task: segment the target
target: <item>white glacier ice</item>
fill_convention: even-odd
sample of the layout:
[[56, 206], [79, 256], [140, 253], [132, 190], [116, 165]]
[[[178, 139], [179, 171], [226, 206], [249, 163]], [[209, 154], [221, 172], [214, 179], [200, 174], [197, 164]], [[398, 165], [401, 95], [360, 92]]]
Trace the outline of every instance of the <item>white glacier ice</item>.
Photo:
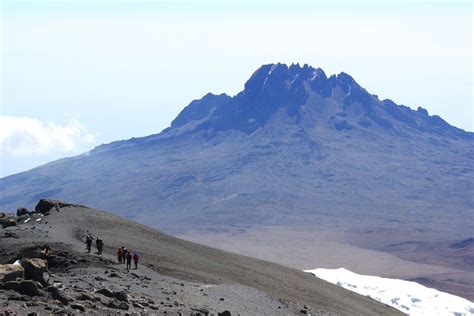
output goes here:
[[463, 316], [467, 316], [474, 315], [474, 304], [468, 300], [454, 295], [429, 288], [415, 282], [365, 275], [356, 274], [344, 268], [334, 269], [329, 269], [320, 268], [304, 271], [311, 273], [320, 278], [334, 284], [389, 305], [407, 314], [412, 315], [434, 316], [438, 315]]

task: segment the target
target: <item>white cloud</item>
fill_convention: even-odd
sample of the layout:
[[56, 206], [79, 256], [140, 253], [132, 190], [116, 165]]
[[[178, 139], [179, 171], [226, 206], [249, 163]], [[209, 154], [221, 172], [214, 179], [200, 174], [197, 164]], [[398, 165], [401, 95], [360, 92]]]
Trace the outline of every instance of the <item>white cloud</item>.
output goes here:
[[88, 132], [86, 127], [80, 124], [76, 119], [72, 119], [62, 125], [54, 122], [49, 122], [45, 123], [35, 118], [25, 117], [17, 117], [0, 115], [0, 152], [2, 156], [14, 156], [18, 157], [25, 156], [42, 155], [60, 153], [71, 153], [80, 149], [82, 145], [91, 144], [94, 140], [94, 135]]

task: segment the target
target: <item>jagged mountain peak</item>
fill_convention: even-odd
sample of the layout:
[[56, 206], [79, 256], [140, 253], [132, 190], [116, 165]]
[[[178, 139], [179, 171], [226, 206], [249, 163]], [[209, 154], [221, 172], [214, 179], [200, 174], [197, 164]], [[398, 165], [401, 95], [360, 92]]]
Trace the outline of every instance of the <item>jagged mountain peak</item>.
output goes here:
[[[389, 99], [379, 100], [377, 96], [371, 94], [356, 82], [354, 78], [345, 72], [329, 76], [320, 68], [315, 68], [308, 65], [275, 63], [263, 65], [252, 74], [241, 92], [232, 97], [224, 93], [220, 94], [207, 93], [203, 98], [194, 100], [180, 112], [172, 122], [169, 128], [165, 129], [162, 133], [98, 146], [91, 152], [100, 152], [151, 142], [165, 138], [187, 135], [201, 135], [207, 140], [214, 138], [219, 132], [236, 131], [249, 135], [262, 128], [266, 127], [268, 122], [272, 121], [277, 130], [283, 130], [291, 124], [300, 129], [322, 128], [331, 133], [343, 133], [352, 134], [360, 132], [372, 134], [371, 136], [386, 134], [396, 137], [410, 137], [421, 133], [428, 137], [439, 136], [450, 138], [474, 139], [474, 134], [452, 126], [437, 115], [430, 116], [426, 109], [419, 107], [415, 110], [403, 105], [399, 105]], [[279, 114], [279, 119], [271, 119]]]
[[381, 129], [387, 132], [396, 134], [407, 129], [413, 129], [417, 131], [448, 135], [452, 137], [473, 137], [468, 134], [450, 125], [437, 116], [430, 116], [425, 109], [412, 110], [408, 107], [399, 105], [388, 99], [381, 101], [358, 84], [353, 77], [344, 72], [329, 76], [320, 68], [315, 68], [309, 65], [273, 63], [260, 66], [244, 84], [244, 90], [233, 97], [225, 95], [216, 96], [209, 94], [199, 100], [195, 100], [186, 107], [171, 124], [171, 128], [179, 128], [180, 132], [196, 132], [205, 131], [208, 138], [220, 131], [235, 130], [250, 134], [265, 126], [272, 116], [280, 110], [284, 111], [290, 119], [284, 122], [304, 123], [308, 126], [324, 125], [339, 132], [373, 129]]
[[289, 88], [296, 82], [320, 80], [321, 79], [327, 80], [327, 77], [324, 71], [320, 68], [315, 68], [305, 64], [301, 66], [298, 64], [291, 64], [290, 66], [280, 63], [274, 64], [267, 64], [260, 67], [256, 70], [245, 84], [245, 89], [243, 92], [251, 95], [257, 93], [262, 90], [276, 87], [274, 85], [281, 86], [286, 83], [286, 87]]

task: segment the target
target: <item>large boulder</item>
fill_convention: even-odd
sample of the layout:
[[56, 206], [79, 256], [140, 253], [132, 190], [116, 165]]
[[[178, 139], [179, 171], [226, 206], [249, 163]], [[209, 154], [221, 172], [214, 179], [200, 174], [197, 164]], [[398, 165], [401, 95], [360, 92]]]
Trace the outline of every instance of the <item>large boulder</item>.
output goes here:
[[38, 203], [35, 208], [35, 212], [44, 214], [49, 212], [52, 210], [59, 210], [60, 208], [74, 206], [80, 206], [80, 205], [63, 202], [58, 200], [48, 199], [41, 199]]
[[39, 258], [34, 258], [30, 259], [24, 259], [20, 262], [24, 269], [25, 273], [25, 278], [34, 280], [39, 282], [44, 286], [48, 285], [47, 284], [46, 280], [44, 278], [44, 273], [48, 272], [48, 266], [47, 261]]
[[39, 289], [37, 283], [31, 280], [24, 280], [20, 281], [11, 281], [7, 282], [2, 285], [2, 288], [6, 290], [13, 290], [23, 295], [34, 296], [42, 296], [43, 292]]
[[101, 294], [107, 297], [113, 297], [115, 296], [114, 293], [109, 290], [105, 288], [104, 288], [97, 290], [96, 293]]
[[128, 302], [128, 296], [126, 292], [122, 290], [123, 291], [120, 291], [114, 292], [114, 295], [117, 300], [125, 302]]
[[22, 266], [18, 264], [3, 264], [5, 265], [0, 265], [0, 283], [2, 283], [10, 281], [14, 281], [18, 278], [23, 279], [24, 277], [24, 270]]
[[18, 216], [28, 215], [28, 210], [26, 208], [22, 207], [21, 207], [17, 209], [16, 214]]

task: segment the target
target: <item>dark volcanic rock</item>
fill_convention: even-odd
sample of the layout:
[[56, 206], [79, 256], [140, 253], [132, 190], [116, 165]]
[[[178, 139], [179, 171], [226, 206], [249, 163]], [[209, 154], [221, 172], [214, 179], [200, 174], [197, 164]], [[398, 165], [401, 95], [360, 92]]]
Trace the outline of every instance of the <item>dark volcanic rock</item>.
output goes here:
[[64, 294], [59, 288], [53, 286], [49, 286], [49, 287], [45, 289], [50, 293], [51, 293], [52, 298], [57, 300], [64, 304], [67, 304], [72, 300]]
[[21, 207], [17, 209], [16, 214], [17, 216], [21, 216], [26, 215], [28, 214], [28, 210], [26, 208], [22, 207]]
[[114, 292], [114, 295], [117, 300], [121, 301], [128, 302], [128, 296], [126, 292], [124, 291], [116, 291], [118, 292]]
[[31, 280], [24, 280], [22, 281], [10, 281], [3, 284], [3, 288], [6, 290], [13, 290], [21, 294], [29, 296], [42, 296], [43, 294], [39, 289], [37, 283]]
[[121, 277], [118, 273], [114, 272], [113, 272], [109, 274], [108, 277], [115, 278], [121, 278]]
[[84, 293], [82, 293], [77, 296], [78, 301], [79, 300], [84, 301], [93, 301], [93, 299], [91, 295]]
[[35, 212], [44, 214], [49, 212], [52, 210], [58, 210], [64, 207], [81, 206], [76, 204], [66, 203], [62, 201], [49, 199], [41, 199], [38, 203], [35, 208]]
[[114, 293], [107, 289], [105, 288], [103, 288], [98, 290], [97, 289], [96, 293], [101, 294], [107, 297], [114, 297]]
[[39, 258], [34, 258], [30, 259], [24, 259], [20, 261], [20, 262], [23, 267], [25, 272], [25, 276], [27, 279], [31, 279], [39, 282], [44, 286], [48, 285], [47, 284], [46, 280], [44, 278], [44, 273], [48, 273], [48, 266], [47, 261]]

